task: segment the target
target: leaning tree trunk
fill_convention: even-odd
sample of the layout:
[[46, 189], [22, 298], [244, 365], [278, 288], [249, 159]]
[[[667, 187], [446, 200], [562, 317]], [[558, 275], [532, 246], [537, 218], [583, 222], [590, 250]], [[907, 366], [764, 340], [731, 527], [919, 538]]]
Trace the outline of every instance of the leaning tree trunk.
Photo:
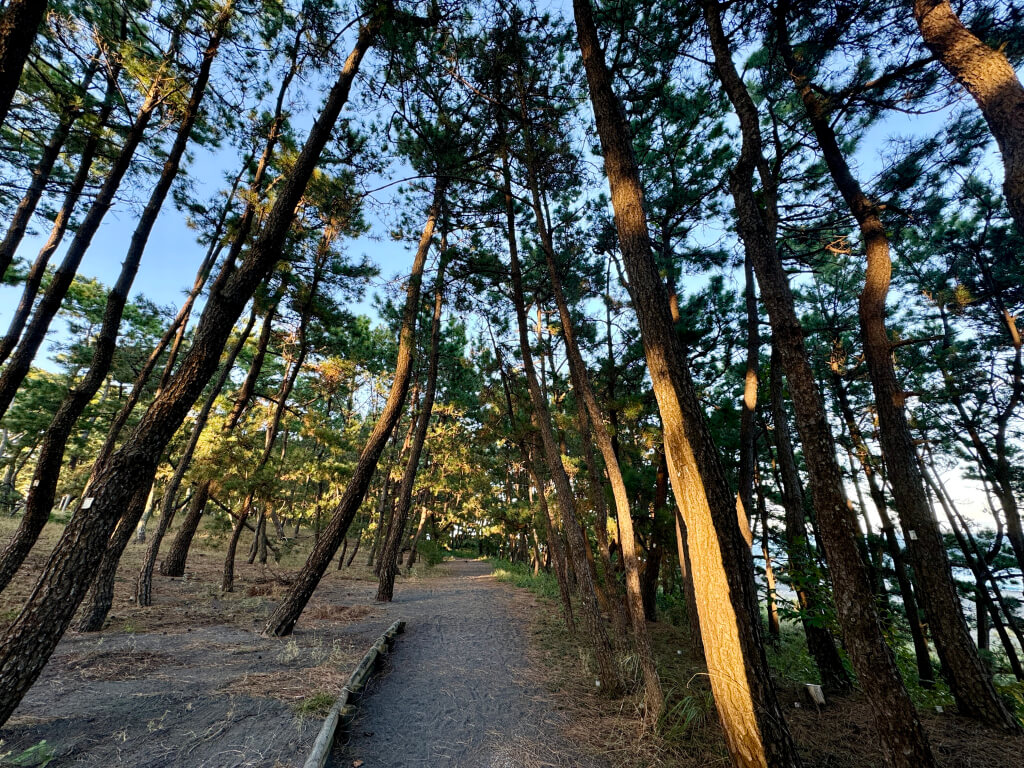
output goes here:
[[[129, 293], [143, 255], [149, 235], [177, 172], [199, 112], [212, 65], [226, 24], [225, 19], [209, 42], [177, 135], [163, 167], [160, 178], [149, 199], [134, 233], [117, 282], [108, 295], [100, 330], [96, 338], [89, 370], [84, 379], [71, 389], [59, 407], [43, 438], [23, 521], [24, 534], [11, 552], [27, 554], [49, 516], [67, 443], [75, 424], [105, 380], [113, 362], [119, 328]], [[3, 572], [12, 575], [21, 563], [5, 557]], [[20, 346], [11, 362], [12, 367], [24, 351]], [[77, 234], [72, 249], [78, 244], [83, 249], [89, 244], [81, 245]], [[42, 302], [46, 302], [50, 294], [49, 289]]]
[[[717, 72], [739, 118], [743, 139], [740, 160], [730, 173], [729, 186], [735, 202], [737, 228], [753, 264], [789, 387], [808, 472], [821, 542], [834, 586], [835, 604], [845, 643], [860, 683], [872, 704], [875, 725], [888, 760], [897, 767], [930, 766], [935, 764], [925, 733], [905, 688], [880, 623], [871, 582], [857, 543], [859, 534], [852, 510], [847, 506], [834, 443], [815, 376], [810, 366], [787, 277], [776, 247], [777, 214], [775, 180], [763, 154], [758, 111], [732, 61], [732, 53], [722, 27], [717, 3], [705, 2], [703, 9], [711, 40]], [[753, 180], [755, 169], [762, 180], [764, 205], [754, 193]]]
[[561, 278], [555, 262], [554, 243], [544, 215], [544, 208], [541, 204], [538, 180], [535, 171], [530, 168], [530, 181], [534, 212], [540, 233], [550, 281], [562, 328], [562, 332], [574, 390], [581, 399], [592, 428], [592, 433], [603, 458], [615, 505], [622, 559], [625, 571], [627, 603], [631, 620], [636, 651], [640, 660], [645, 686], [645, 716], [656, 722], [664, 707], [664, 696], [650, 645], [640, 577], [640, 566], [628, 492], [603, 414], [596, 397], [576, 339], [574, 324], [562, 289]]
[[883, 540], [892, 563], [910, 632], [915, 654], [919, 683], [926, 688], [933, 688], [935, 679], [931, 657], [913, 586], [902, 548], [889, 512], [885, 493], [872, 465], [872, 457], [860, 429], [838, 372], [833, 371], [830, 377], [832, 388], [851, 441], [868, 484], [871, 498], [881, 520]]
[[362, 59], [375, 40], [391, 8], [383, 4], [363, 23], [355, 44], [290, 171], [284, 179], [261, 232], [242, 261], [210, 293], [188, 354], [160, 397], [154, 401], [121, 449], [114, 453], [92, 483], [88, 504], [83, 500], [54, 549], [44, 571], [26, 605], [0, 639], [0, 724], [6, 721], [41, 672], [73, 616], [99, 566], [111, 533], [138, 487], [152, 482], [161, 454], [211, 377], [233, 326], [259, 284], [266, 279], [281, 256], [294, 213], [346, 100]]
[[824, 686], [833, 691], [848, 691], [852, 683], [839, 655], [833, 636], [823, 620], [825, 614], [824, 597], [819, 593], [823, 585], [816, 584], [814, 559], [810, 548], [804, 509], [804, 496], [790, 435], [788, 419], [783, 402], [783, 380], [782, 363], [777, 349], [773, 346], [770, 367], [770, 403], [773, 425], [773, 433], [782, 485], [781, 491], [785, 520], [786, 549], [789, 560], [788, 573], [800, 607], [800, 613], [809, 652], [814, 660]]
[[738, 525], [735, 500], [707, 425], [680, 340], [670, 318], [668, 296], [653, 257], [643, 200], [643, 192], [628, 125], [612, 85], [612, 77], [603, 56], [589, 0], [573, 0], [577, 31], [610, 187], [615, 222], [649, 370], [664, 429], [664, 440], [673, 490], [686, 524], [698, 611], [711, 685], [729, 751], [736, 766], [799, 766], [800, 760], [775, 694], [762, 641], [752, 557]]
[[280, 603], [263, 630], [265, 635], [282, 636], [290, 634], [336, 552], [364, 498], [384, 448], [400, 417], [409, 387], [415, 351], [415, 325], [424, 268], [439, 211], [437, 207], [439, 199], [436, 195], [420, 239], [407, 286], [395, 373], [390, 393], [380, 416], [360, 454], [351, 477], [326, 529], [322, 533], [285, 599]]
[[[303, 366], [308, 352], [308, 328], [314, 309], [314, 302], [330, 258], [332, 244], [339, 231], [335, 223], [329, 222], [321, 236], [314, 259], [312, 278], [299, 308], [300, 321], [296, 334], [299, 346], [295, 359], [289, 363], [277, 395], [272, 420], [267, 430], [264, 449], [252, 473], [254, 477], [267, 465], [280, 428], [287, 402]], [[254, 492], [249, 490], [228, 544], [222, 579], [222, 590], [227, 593], [233, 590], [235, 553], [242, 528], [245, 524], [253, 502]], [[224, 426], [225, 431], [233, 430], [241, 414], [238, 406], [247, 402], [253, 395], [256, 377], [252, 374], [258, 360], [254, 359], [250, 373], [236, 399], [235, 407]], [[266, 562], [265, 531], [265, 515], [261, 513], [253, 553], [261, 556], [261, 562]], [[269, 325], [265, 322], [264, 329], [266, 336], [261, 332], [260, 348], [265, 355], [269, 336]], [[280, 300], [287, 282], [284, 278], [274, 302], [275, 308]], [[261, 368], [263, 359], [261, 355], [257, 363]]]
[[[165, 83], [162, 71], [154, 77], [130, 130], [91, 206], [80, 224], [59, 268], [55, 272], [46, 291], [36, 305], [33, 315], [0, 376], [0, 417], [6, 412], [18, 388], [30, 369], [33, 360], [46, 335], [50, 325], [75, 277], [80, 263], [111, 206], [149, 124], [160, 102]], [[171, 42], [169, 50], [175, 50], [176, 41]]]
[[[0, 364], [5, 362], [17, 344], [34, 305], [50, 259], [62, 241], [80, 197], [89, 179], [101, 142], [101, 135], [117, 102], [119, 92], [117, 80], [120, 70], [120, 62], [116, 61], [110, 68], [107, 78], [107, 87], [103, 102], [95, 120], [95, 125], [89, 135], [77, 159], [77, 170], [65, 193], [61, 206], [54, 219], [48, 238], [39, 251], [25, 278], [19, 302], [13, 313], [7, 330], [0, 342]], [[13, 260], [14, 252], [13, 248], [8, 256]]]
[[94, 632], [102, 629], [113, 601], [116, 576], [121, 557], [142, 515], [150, 490], [141, 484], [130, 501], [118, 525], [105, 550], [98, 570], [83, 606], [77, 630], [81, 632]]
[[0, 14], [0, 126], [4, 123], [21, 78], [22, 71], [37, 33], [38, 29], [44, 18], [48, 4], [46, 0], [9, 0]]
[[[61, 104], [62, 113], [35, 165], [32, 169], [31, 182], [17, 205], [5, 235], [0, 245], [0, 278], [10, 265], [49, 180], [52, 170], [64, 147], [74, 123], [83, 113], [84, 98], [80, 100], [73, 99], [71, 104]], [[98, 50], [90, 60], [86, 68], [82, 81], [77, 90], [83, 97], [87, 94], [93, 79], [99, 69], [102, 50]]]
[[913, 12], [925, 44], [935, 57], [974, 98], [999, 146], [1004, 166], [1004, 195], [1019, 233], [1024, 234], [1024, 87], [1002, 49], [993, 49], [966, 28], [947, 0], [913, 0]]
[[[572, 605], [568, 566], [560, 538], [553, 524], [545, 492], [545, 487], [532, 453], [519, 432], [517, 443], [531, 482], [536, 492], [540, 509], [545, 525], [548, 547], [554, 561], [564, 620], [571, 636], [576, 634], [576, 626]], [[517, 433], [517, 428], [511, 386], [501, 350], [496, 341], [488, 320], [488, 328], [505, 397], [506, 409], [510, 432]]]
[[[442, 229], [440, 262], [435, 280], [433, 313], [431, 326], [427, 381], [408, 458], [400, 484], [395, 508], [384, 541], [384, 547], [380, 562], [379, 585], [375, 600], [388, 603], [392, 600], [400, 553], [409, 512], [413, 489], [422, 451], [427, 435], [436, 391], [445, 269], [447, 257], [444, 234]], [[432, 208], [435, 219], [444, 205], [445, 183], [440, 179], [436, 181]]]
[[830, 108], [802, 71], [790, 45], [784, 12], [779, 11], [776, 24], [780, 53], [791, 75], [828, 170], [858, 224], [867, 256], [865, 284], [859, 300], [859, 318], [865, 357], [875, 399], [883, 457], [896, 506], [907, 540], [907, 549], [917, 580], [917, 594], [925, 611], [944, 672], [960, 713], [1011, 733], [1022, 729], [999, 697], [969, 633], [958, 596], [942, 534], [928, 501], [916, 459], [916, 451], [904, 408], [906, 396], [896, 376], [892, 355], [893, 347], [886, 328], [886, 304], [892, 268], [888, 239], [877, 209], [854, 178], [830, 122]]
[[582, 615], [587, 634], [597, 662], [599, 681], [606, 692], [614, 693], [620, 690], [621, 684], [613, 657], [613, 649], [602, 621], [597, 598], [596, 586], [586, 552], [587, 545], [577, 516], [572, 489], [561, 458], [562, 452], [554, 434], [547, 399], [541, 389], [530, 348], [521, 271], [519, 260], [514, 208], [510, 185], [507, 157], [504, 161], [503, 178], [507, 232], [513, 300], [518, 328], [520, 349], [533, 411], [533, 421], [540, 433], [542, 451], [555, 491], [563, 529], [566, 535], [570, 557], [575, 571]]
[[[238, 355], [245, 344], [255, 323], [256, 312], [254, 306], [246, 325], [221, 368], [221, 373], [195, 420], [190, 438], [164, 494], [159, 525], [148, 547], [137, 579], [136, 590], [137, 605], [150, 606], [152, 601], [152, 582], [153, 572], [163, 538], [168, 530], [175, 514], [178, 490], [191, 463], [194, 453], [213, 407], [230, 374]], [[188, 537], [189, 546], [199, 523], [199, 519], [209, 494], [209, 483], [203, 482], [204, 496], [197, 507], [190, 502], [189, 511], [181, 530], [190, 530]], [[182, 555], [181, 562], [183, 572], [185, 559]], [[188, 545], [186, 545], [183, 554], [187, 554]]]

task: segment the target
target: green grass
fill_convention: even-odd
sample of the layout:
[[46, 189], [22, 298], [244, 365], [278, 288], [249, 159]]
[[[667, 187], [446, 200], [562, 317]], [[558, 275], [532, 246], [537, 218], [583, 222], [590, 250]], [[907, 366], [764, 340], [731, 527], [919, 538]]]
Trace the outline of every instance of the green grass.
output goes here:
[[329, 693], [323, 692], [318, 692], [296, 703], [293, 707], [295, 714], [301, 718], [312, 717], [325, 717], [329, 712], [335, 701], [335, 697]]
[[525, 588], [537, 595], [554, 600], [559, 600], [559, 590], [557, 580], [555, 576], [542, 570], [535, 575], [530, 566], [524, 563], [512, 563], [508, 561], [492, 557], [487, 559], [494, 569], [494, 574], [497, 579], [512, 584], [517, 587]]

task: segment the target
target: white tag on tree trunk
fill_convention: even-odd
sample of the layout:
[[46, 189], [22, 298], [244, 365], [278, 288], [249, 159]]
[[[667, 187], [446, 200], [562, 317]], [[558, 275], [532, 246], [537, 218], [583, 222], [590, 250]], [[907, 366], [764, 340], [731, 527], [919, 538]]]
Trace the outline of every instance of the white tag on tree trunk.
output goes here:
[[89, 509], [92, 505], [94, 497], [86, 497], [83, 501], [81, 505], [81, 509], [85, 510]]
[[40, 482], [38, 479], [34, 479], [32, 483], [32, 487], [34, 488], [39, 486]]
[[912, 530], [911, 529], [908, 533], [909, 539], [912, 540], [916, 541], [918, 538], [916, 531]]

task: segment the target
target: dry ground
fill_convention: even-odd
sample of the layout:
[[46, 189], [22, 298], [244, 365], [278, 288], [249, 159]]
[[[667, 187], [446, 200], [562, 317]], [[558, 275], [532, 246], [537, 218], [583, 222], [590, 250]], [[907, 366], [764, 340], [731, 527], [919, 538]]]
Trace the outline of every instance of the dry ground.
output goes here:
[[[45, 671], [0, 734], [0, 765], [85, 766], [220, 767], [301, 765], [331, 698], [367, 647], [394, 618], [408, 618], [409, 632], [398, 640], [393, 663], [374, 683], [352, 728], [352, 740], [334, 753], [334, 766], [351, 766], [361, 759], [366, 768], [440, 765], [490, 768], [728, 766], [704, 674], [683, 631], [663, 621], [650, 626], [671, 708], [656, 733], [639, 728], [640, 693], [612, 700], [595, 693], [589, 656], [566, 638], [556, 604], [488, 577], [484, 564], [448, 565], [399, 581], [392, 606], [374, 604], [375, 583], [361, 553], [353, 570], [329, 571], [292, 637], [266, 640], [257, 633], [302, 561], [311, 542], [304, 540], [278, 564], [263, 567], [238, 561], [235, 593], [219, 594], [223, 536], [204, 530], [182, 579], [155, 576], [153, 606], [139, 609], [130, 598], [143, 547], [132, 543], [119, 570], [116, 598], [107, 626], [97, 634], [66, 633]], [[781, 690], [790, 724], [808, 766], [819, 768], [864, 768], [881, 765], [867, 705], [858, 695], [835, 701], [820, 713], [807, 707], [798, 688]], [[1006, 768], [1020, 764], [1024, 740], [998, 736], [952, 714], [923, 714], [942, 768]], [[0, 625], [14, 619], [61, 528], [52, 524], [19, 576], [0, 597]], [[620, 658], [627, 675], [638, 677], [634, 658]], [[16, 521], [2, 520], [0, 539], [8, 537]]]
[[[130, 596], [145, 547], [133, 543], [126, 552], [118, 573], [115, 601], [103, 632], [93, 633], [67, 632], [43, 673], [1, 732], [0, 764], [35, 765], [23, 753], [53, 756], [50, 765], [115, 766], [300, 766], [321, 724], [320, 717], [368, 646], [386, 626], [387, 616], [373, 604], [370, 575], [365, 568], [328, 572], [292, 637], [268, 640], [258, 634], [275, 601], [281, 597], [309, 546], [307, 540], [279, 564], [247, 565], [244, 550], [238, 560], [235, 592], [219, 594], [223, 537], [204, 531], [189, 559], [185, 577], [172, 579], [155, 574], [153, 606], [139, 609]], [[0, 621], [7, 625], [16, 615], [62, 528], [52, 523], [15, 581], [0, 597]], [[5, 541], [16, 521], [3, 520], [0, 536]]]

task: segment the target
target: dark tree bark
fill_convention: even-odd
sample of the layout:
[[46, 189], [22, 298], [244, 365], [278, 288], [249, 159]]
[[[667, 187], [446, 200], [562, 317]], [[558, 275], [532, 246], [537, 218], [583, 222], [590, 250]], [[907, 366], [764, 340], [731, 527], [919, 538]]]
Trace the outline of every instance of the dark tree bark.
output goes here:
[[[254, 305], [245, 327], [222, 365], [219, 377], [196, 418], [190, 438], [164, 493], [159, 524], [156, 532], [148, 547], [137, 579], [136, 590], [137, 605], [150, 606], [152, 601], [152, 577], [161, 544], [175, 516], [177, 494], [186, 473], [191, 464], [194, 453], [213, 407], [230, 374], [238, 355], [245, 344], [255, 323], [256, 309]], [[175, 541], [177, 552], [172, 549], [172, 554], [177, 554], [180, 560], [182, 574], [187, 553], [209, 495], [209, 484], [204, 481], [191, 500], [188, 513]]]
[[785, 520], [785, 535], [791, 583], [796, 593], [809, 652], [814, 660], [824, 686], [834, 691], [850, 690], [852, 683], [840, 658], [832, 633], [819, 619], [823, 614], [822, 598], [811, 574], [814, 569], [814, 559], [810, 549], [804, 506], [804, 496], [790, 435], [787, 415], [784, 407], [782, 362], [778, 351], [773, 347], [770, 366], [770, 402], [773, 425], [773, 434], [781, 481], [781, 491]]
[[0, 14], [0, 126], [4, 123], [19, 83], [24, 66], [40, 25], [44, 19], [48, 3], [44, 0], [9, 0]]
[[871, 498], [882, 523], [883, 540], [892, 563], [914, 647], [919, 683], [926, 688], [934, 686], [934, 672], [929, 649], [915, 593], [904, 554], [889, 512], [887, 500], [874, 468], [871, 454], [858, 425], [841, 379], [837, 372], [833, 371], [830, 377], [833, 392], [861, 467], [867, 479]]
[[384, 448], [400, 417], [409, 387], [415, 351], [415, 325], [424, 268], [439, 211], [438, 206], [440, 199], [435, 190], [435, 198], [419, 242], [407, 286], [394, 379], [388, 398], [375, 426], [361, 452], [351, 477], [326, 529], [322, 533], [288, 594], [273, 613], [263, 631], [266, 636], [283, 636], [290, 634], [336, 552], [364, 498]]
[[[70, 105], [59, 101], [62, 111], [59, 120], [32, 171], [31, 181], [16, 208], [3, 240], [0, 244], [0, 278], [4, 275], [12, 261], [29, 223], [48, 182], [53, 168], [63, 149], [73, 124], [83, 113], [83, 101], [73, 100]], [[89, 62], [84, 73], [82, 82], [77, 89], [83, 95], [87, 93], [94, 77], [99, 69], [102, 52], [97, 52]]]
[[[75, 208], [88, 180], [101, 143], [101, 135], [117, 102], [119, 94], [117, 80], [120, 69], [120, 62], [115, 62], [111, 67], [107, 77], [107, 87], [103, 103], [97, 115], [95, 128], [86, 141], [78, 158], [78, 168], [66, 192], [49, 234], [27, 274], [19, 303], [13, 314], [6, 333], [0, 341], [0, 363], [5, 362], [18, 343], [25, 325], [30, 315], [49, 260], [62, 241], [69, 225]], [[10, 256], [14, 256], [13, 249]]]
[[554, 486], [563, 529], [566, 535], [569, 553], [577, 580], [577, 589], [588, 640], [595, 654], [601, 687], [610, 694], [617, 692], [622, 688], [614, 662], [612, 646], [601, 618], [592, 566], [587, 557], [587, 543], [579, 522], [575, 506], [575, 497], [561, 459], [563, 453], [555, 437], [547, 398], [542, 391], [530, 347], [520, 263], [507, 157], [503, 161], [503, 186], [507, 227], [506, 236], [510, 259], [510, 273], [514, 306], [518, 329], [519, 342], [533, 414], [533, 421], [540, 434], [542, 451], [549, 474]]
[[1019, 232], [1024, 236], [1024, 88], [1014, 69], [1001, 49], [993, 49], [964, 26], [948, 0], [913, 0], [913, 11], [925, 45], [961, 86], [974, 98], [999, 146], [1004, 166], [1004, 195]]
[[[397, 573], [400, 550], [408, 517], [413, 488], [429, 426], [436, 391], [445, 270], [447, 257], [445, 234], [441, 235], [440, 260], [434, 286], [434, 303], [430, 334], [427, 381], [409, 455], [399, 487], [395, 510], [392, 516], [384, 542], [376, 601], [389, 602], [393, 599], [394, 581]], [[440, 179], [436, 181], [432, 208], [435, 218], [444, 206], [445, 182]]]
[[[758, 111], [737, 72], [721, 22], [719, 7], [713, 0], [703, 4], [704, 18], [708, 26], [717, 72], [739, 118], [743, 139], [739, 161], [729, 174], [729, 187], [735, 202], [737, 228], [754, 267], [790, 391], [811, 486], [820, 539], [832, 577], [837, 612], [847, 649], [861, 685], [872, 702], [875, 724], [888, 760], [895, 766], [908, 768], [935, 765], [928, 741], [882, 631], [869, 576], [857, 544], [859, 535], [854, 515], [846, 502], [833, 437], [826, 417], [820, 392], [808, 359], [787, 276], [776, 248], [777, 212], [775, 200], [775, 179], [764, 158]], [[760, 176], [766, 203], [762, 208], [753, 191], [754, 171]]]
[[[542, 204], [539, 183], [535, 168], [531, 168], [529, 173], [534, 212], [547, 265], [549, 278], [562, 327], [562, 332], [573, 388], [582, 402], [599, 450], [602, 456], [614, 499], [619, 530], [619, 540], [626, 579], [627, 606], [632, 625], [635, 648], [640, 660], [645, 682], [645, 716], [655, 722], [661, 714], [664, 704], [663, 692], [651, 649], [646, 623], [646, 615], [640, 578], [640, 566], [628, 492], [604, 417], [589, 379], [589, 375], [576, 340], [574, 324], [562, 288], [561, 278], [555, 261], [554, 242], [545, 218], [545, 208]], [[654, 563], [655, 585], [658, 566]]]
[[545, 525], [548, 549], [552, 556], [555, 566], [556, 578], [559, 588], [563, 617], [570, 635], [575, 635], [576, 627], [571, 598], [571, 588], [566, 558], [560, 537], [553, 523], [545, 492], [545, 486], [531, 449], [528, 445], [517, 425], [512, 396], [512, 388], [501, 351], [488, 320], [488, 329], [492, 344], [505, 397], [506, 411], [510, 431], [518, 436], [517, 444], [539, 504]]
[[850, 169], [831, 124], [829, 107], [800, 67], [790, 46], [784, 5], [777, 11], [776, 26], [780, 54], [793, 80], [819, 148], [833, 180], [857, 222], [867, 257], [865, 284], [859, 300], [859, 318], [865, 358], [872, 385], [879, 424], [879, 436], [888, 477], [907, 542], [907, 548], [917, 580], [917, 593], [926, 614], [944, 672], [960, 713], [1002, 730], [1018, 733], [1022, 728], [1000, 699], [970, 637], [939, 526], [928, 501], [917, 464], [916, 451], [904, 408], [906, 396], [896, 376], [892, 353], [893, 347], [886, 328], [886, 304], [892, 268], [888, 239], [876, 205], [866, 196]]
[[649, 370], [663, 425], [664, 439], [672, 487], [687, 528], [695, 594], [711, 684], [729, 751], [736, 766], [799, 766], [800, 760], [775, 694], [762, 642], [751, 554], [738, 525], [735, 502], [690, 375], [685, 353], [671, 320], [668, 295], [654, 260], [644, 207], [642, 186], [626, 118], [614, 90], [598, 37], [589, 0], [573, 0], [577, 31], [610, 187], [619, 246], [625, 264]]
[[[69, 391], [59, 407], [41, 442], [40, 453], [26, 506], [25, 516], [0, 570], [0, 590], [5, 586], [33, 545], [50, 513], [67, 443], [75, 424], [106, 378], [113, 362], [118, 332], [126, 303], [150, 234], [179, 168], [204, 96], [212, 65], [229, 19], [224, 16], [209, 41], [176, 137], [166, 159], [160, 176], [134, 232], [116, 284], [108, 295], [101, 327], [94, 343], [93, 355], [87, 375]], [[22, 351], [20, 347], [10, 365], [14, 365]]]
[[363, 23], [354, 48], [347, 59], [288, 176], [284, 180], [260, 234], [241, 263], [216, 283], [206, 304], [189, 351], [161, 396], [155, 400], [122, 448], [114, 453], [92, 482], [88, 504], [83, 500], [53, 551], [45, 569], [24, 608], [0, 639], [0, 723], [5, 722], [41, 671], [72, 618], [100, 564], [109, 537], [137, 488], [151, 483], [163, 451], [214, 372], [225, 343], [244, 306], [281, 257], [282, 249], [297, 205], [331, 135], [361, 62], [390, 13], [390, 7], [381, 4]]
[[[55, 272], [49, 286], [39, 301], [31, 318], [0, 376], [0, 417], [6, 412], [17, 390], [30, 368], [32, 362], [77, 272], [78, 267], [102, 221], [113, 204], [115, 196], [161, 100], [161, 95], [166, 85], [165, 74], [163, 70], [154, 77], [123, 144], [91, 206], [80, 224], [59, 268]], [[162, 69], [166, 70], [177, 48], [179, 33], [175, 32], [169, 45]]]
[[98, 570], [83, 605], [77, 629], [81, 632], [94, 632], [102, 629], [113, 601], [116, 575], [122, 554], [128, 544], [145, 508], [150, 488], [142, 484], [132, 497], [105, 550]]

